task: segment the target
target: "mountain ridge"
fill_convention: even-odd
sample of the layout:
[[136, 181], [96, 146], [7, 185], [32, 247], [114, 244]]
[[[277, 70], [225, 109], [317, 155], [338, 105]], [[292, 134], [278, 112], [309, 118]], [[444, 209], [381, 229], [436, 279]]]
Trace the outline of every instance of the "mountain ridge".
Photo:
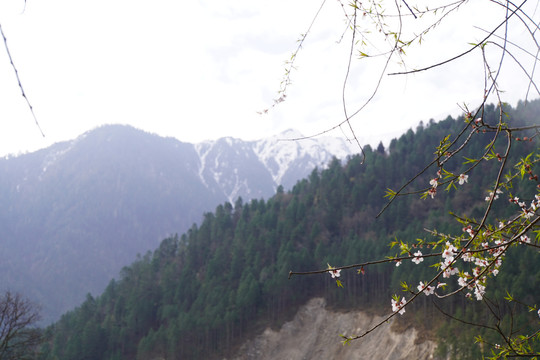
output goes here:
[[[223, 150], [227, 147], [241, 146], [246, 153], [257, 158], [270, 174], [273, 182], [272, 194], [280, 184], [288, 189], [292, 188], [297, 180], [302, 178], [301, 173], [308, 174], [313, 168], [326, 166], [331, 160], [333, 156], [342, 159], [354, 154], [357, 149], [349, 142], [341, 138], [323, 137], [316, 139], [309, 138], [304, 139], [301, 133], [291, 128], [281, 133], [267, 138], [251, 141], [245, 141], [231, 137], [222, 138], [217, 140], [209, 140], [194, 145], [199, 155], [202, 164], [200, 172], [204, 182], [208, 181], [204, 174], [207, 165], [206, 158], [216, 148]], [[230, 192], [226, 194], [229, 202], [233, 203], [236, 199], [239, 192], [234, 190], [242, 188], [242, 184], [237, 184]], [[210, 168], [210, 173], [215, 181], [220, 180], [220, 173]], [[246, 161], [253, 161], [253, 158], [247, 158]]]
[[[255, 149], [267, 154], [280, 151], [278, 141], [260, 142], [226, 138], [199, 144], [184, 143], [172, 138], [165, 138], [123, 125], [101, 126], [72, 140], [55, 144], [48, 148], [24, 155], [0, 159], [0, 202], [4, 205], [0, 210], [0, 218], [4, 239], [0, 244], [0, 248], [8, 259], [1, 265], [2, 273], [0, 280], [4, 287], [23, 292], [44, 305], [45, 321], [51, 321], [83, 300], [86, 293], [97, 293], [103, 290], [109, 280], [118, 274], [122, 266], [129, 264], [140, 254], [152, 249], [164, 238], [175, 233], [185, 232], [195, 223], [200, 223], [204, 213], [227, 201], [232, 202], [241, 197], [245, 200], [271, 197], [279, 185], [274, 180], [272, 172], [278, 171], [291, 187], [298, 180], [308, 175], [312, 165], [325, 166], [320, 162], [309, 157], [299, 158], [293, 153], [287, 158], [295, 163], [282, 162], [277, 170], [269, 170]], [[304, 172], [295, 169], [288, 171], [285, 166], [294, 166], [305, 163]], [[297, 154], [306, 154], [298, 149]]]

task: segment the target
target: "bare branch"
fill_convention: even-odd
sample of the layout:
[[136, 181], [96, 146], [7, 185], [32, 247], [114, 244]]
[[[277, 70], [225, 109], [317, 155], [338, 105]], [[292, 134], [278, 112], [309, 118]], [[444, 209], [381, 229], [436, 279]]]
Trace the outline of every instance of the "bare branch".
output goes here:
[[42, 130], [38, 122], [37, 118], [35, 114], [32, 106], [24, 90], [16, 67], [13, 60], [7, 43], [7, 39], [2, 28], [1, 23], [0, 26], [0, 34], [2, 35], [6, 51], [13, 69], [20, 89], [22, 93], [22, 95], [26, 102], [29, 108], [34, 120], [37, 127], [43, 137], [45, 137], [45, 135]]

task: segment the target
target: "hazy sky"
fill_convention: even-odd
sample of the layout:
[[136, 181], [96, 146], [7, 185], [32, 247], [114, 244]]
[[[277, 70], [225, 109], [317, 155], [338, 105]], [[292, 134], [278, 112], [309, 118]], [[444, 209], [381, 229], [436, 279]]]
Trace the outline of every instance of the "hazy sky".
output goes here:
[[[344, 119], [342, 92], [351, 40], [350, 31], [342, 38], [346, 25], [343, 9], [337, 0], [327, 0], [296, 60], [286, 100], [263, 115], [256, 113], [272, 106], [285, 73], [285, 61], [290, 58], [301, 35], [306, 32], [323, 1], [307, 0], [229, 0], [225, 1], [119, 0], [28, 0], [26, 4], [21, 0], [3, 0], [0, 4], [0, 21], [24, 88], [45, 135], [41, 136], [22, 96], [2, 43], [0, 49], [0, 155], [35, 150], [56, 142], [73, 138], [101, 124], [116, 123], [128, 124], [164, 136], [172, 136], [188, 143], [228, 136], [251, 140], [273, 135], [292, 127], [308, 135], [330, 128]], [[378, 94], [368, 106], [353, 119], [352, 125], [361, 142], [375, 144], [380, 140], [387, 141], [422, 121], [460, 114], [458, 104], [467, 103], [473, 108], [481, 99], [484, 82], [480, 50], [452, 64], [427, 72], [403, 76], [383, 76]], [[428, 34], [421, 46], [407, 51], [405, 59], [408, 69], [425, 66], [444, 60], [471, 47], [469, 43], [481, 40], [485, 33], [474, 26], [490, 29], [502, 20], [503, 11], [485, 11], [488, 1], [479, 0], [465, 6]], [[384, 56], [360, 60], [354, 58], [346, 91], [349, 113], [356, 111], [372, 94], [385, 61]], [[506, 57], [505, 69], [507, 76], [500, 81], [501, 88], [507, 91], [504, 99], [512, 104], [525, 97], [527, 84], [520, 71]], [[375, 32], [367, 37], [370, 55], [389, 47]], [[406, 24], [416, 31], [432, 21], [425, 18], [414, 20], [410, 15]], [[394, 57], [387, 72], [404, 69]], [[365, 29], [374, 29], [367, 15], [359, 20]], [[524, 29], [517, 27], [509, 29], [512, 37], [519, 37]], [[329, 135], [343, 136], [338, 129]], [[441, 2], [430, 0], [430, 7]], [[533, 7], [530, 13], [539, 18]], [[539, 97], [532, 91], [530, 98]]]

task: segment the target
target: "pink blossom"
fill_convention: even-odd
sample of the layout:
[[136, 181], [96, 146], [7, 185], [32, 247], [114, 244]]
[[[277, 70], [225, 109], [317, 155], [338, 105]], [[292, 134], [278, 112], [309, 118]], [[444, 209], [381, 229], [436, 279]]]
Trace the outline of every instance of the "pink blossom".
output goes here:
[[470, 252], [465, 252], [462, 257], [462, 260], [465, 262], [469, 262], [473, 261], [474, 258], [473, 257]]
[[500, 197], [499, 196], [498, 194], [500, 194], [503, 192], [499, 189], [497, 189], [495, 193], [491, 192], [488, 194], [490, 195], [485, 198], [485, 201], [490, 201], [491, 199], [496, 200]]
[[403, 296], [400, 302], [398, 302], [394, 299], [391, 300], [392, 307], [392, 311], [394, 312], [398, 311], [400, 315], [404, 314], [405, 313], [405, 309], [404, 306], [406, 303], [406, 301], [404, 297]]
[[[505, 251], [505, 247], [501, 247], [503, 246], [500, 247], [495, 249], [492, 249], [493, 255], [495, 257], [502, 255]], [[495, 241], [495, 244], [500, 246], [501, 245], [504, 243], [500, 240], [496, 240], [498, 241]]]
[[441, 263], [441, 267], [444, 269], [449, 268], [453, 262], [454, 260], [454, 258], [452, 257], [448, 257]]
[[454, 261], [454, 257], [447, 257], [444, 262], [440, 263], [441, 267], [443, 271], [443, 276], [444, 278], [448, 278], [453, 275], [457, 274], [460, 271], [455, 267], [451, 267], [450, 264]]
[[340, 277], [340, 272], [341, 270], [340, 269], [334, 270], [336, 269], [333, 269], [329, 270], [330, 275], [331, 273], [332, 278], [336, 278]]
[[424, 260], [422, 256], [422, 255], [421, 251], [418, 251], [414, 253], [415, 258], [412, 259], [412, 261], [416, 264], [418, 264]]
[[530, 219], [533, 215], [534, 217], [534, 212], [528, 209], [525, 209], [524, 207], [523, 212], [523, 217], [527, 219]]
[[478, 283], [477, 282], [475, 286], [475, 290], [474, 292], [477, 299], [479, 301], [483, 299], [483, 295], [485, 294], [485, 286], [482, 285]]
[[435, 289], [435, 287], [433, 286], [427, 286], [421, 281], [417, 288], [419, 291], [423, 291], [426, 296], [428, 296], [434, 293]]
[[475, 265], [476, 265], [480, 267], [485, 267], [490, 263], [487, 260], [478, 258], [475, 258]]
[[464, 174], [460, 174], [458, 178], [459, 180], [459, 185], [463, 185], [466, 182], [468, 182], [468, 175]]
[[428, 190], [428, 195], [430, 195], [432, 199], [433, 199], [436, 194], [436, 187], [434, 187]]
[[458, 269], [456, 268], [447, 268], [443, 274], [443, 277], [449, 278], [449, 277], [458, 273]]
[[442, 254], [443, 259], [450, 263], [453, 261], [457, 251], [457, 248], [452, 244], [448, 241], [446, 243], [446, 247]]

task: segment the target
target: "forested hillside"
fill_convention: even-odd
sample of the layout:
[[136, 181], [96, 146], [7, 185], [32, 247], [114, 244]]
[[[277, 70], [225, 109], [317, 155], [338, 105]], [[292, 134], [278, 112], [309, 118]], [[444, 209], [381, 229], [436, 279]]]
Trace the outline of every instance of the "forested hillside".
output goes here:
[[[59, 319], [60, 315], [84, 301], [86, 293], [100, 294], [125, 264], [131, 263], [136, 256], [156, 248], [164, 237], [187, 231], [193, 223], [201, 221], [203, 212], [213, 210], [217, 204], [241, 196], [246, 199], [271, 197], [280, 183], [288, 190], [300, 179], [308, 175], [316, 164], [325, 164], [332, 154], [342, 158], [351, 153], [343, 139], [335, 138], [298, 143], [278, 141], [279, 136], [254, 141], [227, 138], [196, 144], [184, 143], [172, 138], [165, 138], [123, 125], [109, 125], [92, 130], [71, 141], [60, 143], [33, 153], [0, 159], [0, 227], [2, 231], [0, 250], [5, 259], [0, 264], [0, 289], [22, 292], [42, 305], [43, 322], [48, 325]], [[299, 136], [289, 133], [280, 136]]]
[[[412, 239], [429, 236], [425, 228], [446, 232], [461, 231], [461, 225], [448, 216], [449, 211], [460, 211], [471, 217], [479, 216], [496, 168], [485, 162], [469, 176], [476, 178], [457, 192], [441, 190], [434, 199], [422, 199], [417, 195], [398, 198], [380, 217], [375, 217], [385, 204], [385, 190], [398, 188], [422, 170], [433, 158], [434, 149], [446, 135], [458, 133], [464, 120], [448, 118], [437, 123], [431, 121], [392, 141], [388, 149], [364, 147], [365, 161], [358, 155], [343, 163], [334, 159], [326, 170], [316, 169], [289, 192], [280, 189], [271, 199], [219, 204], [214, 212], [204, 214], [204, 221], [184, 234], [165, 239], [155, 251], [147, 253], [122, 270], [118, 279], [111, 281], [103, 294], [95, 298], [89, 295], [83, 304], [46, 330], [48, 340], [40, 359], [197, 359], [223, 356], [233, 353], [240, 343], [270, 325], [276, 326], [293, 315], [298, 307], [314, 296], [324, 296], [334, 308], [370, 308], [375, 311], [390, 312], [390, 295], [399, 290], [399, 280], [422, 277], [429, 269], [404, 262], [397, 277], [394, 264], [367, 268], [365, 273], [345, 272], [342, 276], [343, 289], [337, 287], [328, 274], [288, 279], [289, 270], [312, 270], [382, 258], [396, 253], [387, 246], [394, 239]], [[490, 289], [490, 296], [502, 296], [506, 287], [517, 296], [540, 298], [540, 260], [536, 254], [517, 259], [509, 254], [504, 273]], [[478, 356], [471, 342], [462, 340], [467, 333], [445, 318], [425, 299], [412, 305], [425, 307], [421, 313], [408, 312], [404, 319], [433, 330], [430, 334], [453, 338], [453, 343], [445, 341], [444, 346], [454, 345], [453, 350], [460, 359]], [[540, 101], [506, 109], [516, 124], [540, 124]], [[480, 319], [488, 314], [475, 312], [475, 307], [461, 298], [439, 304], [452, 313], [471, 312], [470, 316]], [[483, 149], [492, 137], [480, 136], [465, 150], [473, 153]], [[425, 188], [435, 173], [435, 167], [416, 179], [417, 188]], [[530, 153], [537, 145], [528, 141], [519, 143], [520, 157]], [[484, 121], [495, 123], [498, 109], [490, 105], [484, 115]], [[494, 216], [507, 213], [508, 201], [495, 202]], [[536, 184], [525, 181], [517, 185], [532, 196]], [[446, 167], [460, 174], [461, 163], [456, 161]], [[528, 319], [516, 319], [526, 326]]]

